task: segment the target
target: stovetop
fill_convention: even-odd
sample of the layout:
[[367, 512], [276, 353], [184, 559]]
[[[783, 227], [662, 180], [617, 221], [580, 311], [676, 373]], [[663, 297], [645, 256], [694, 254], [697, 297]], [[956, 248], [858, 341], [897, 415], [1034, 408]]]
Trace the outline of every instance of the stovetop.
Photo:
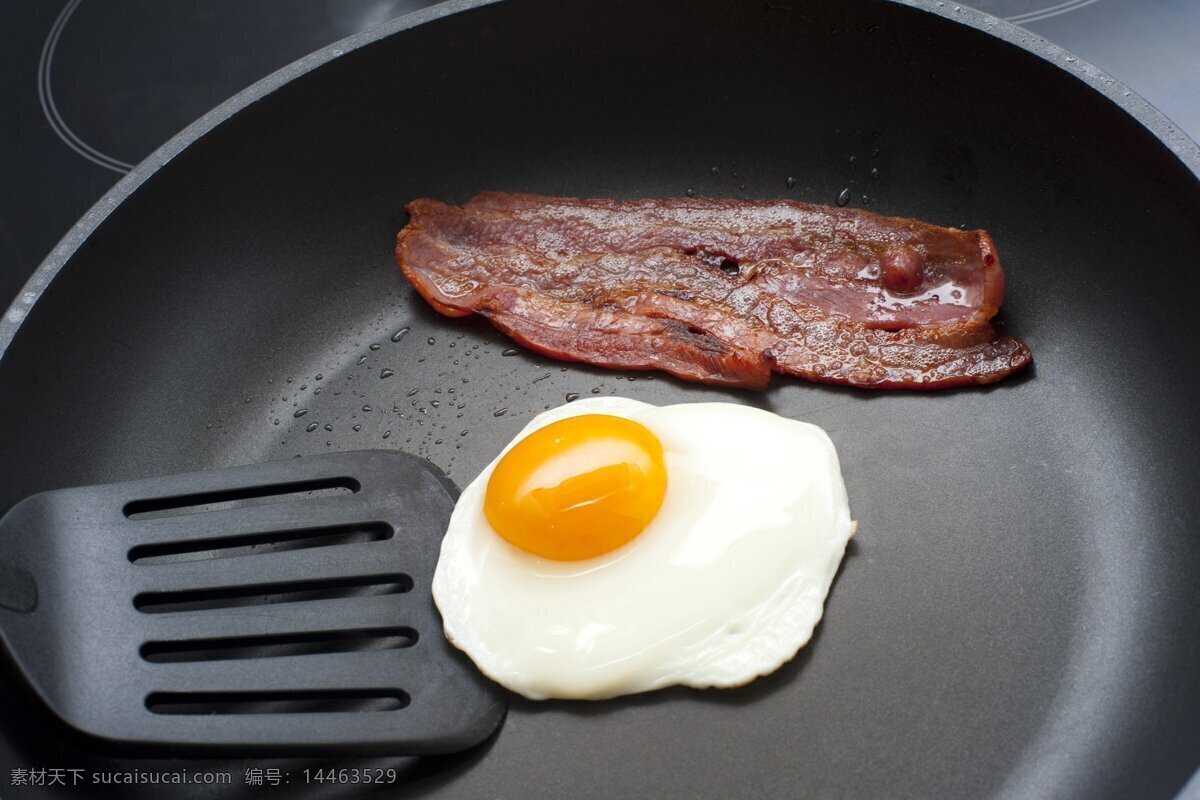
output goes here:
[[[0, 149], [7, 163], [0, 200], [0, 310], [9, 303], [30, 274], [70, 226], [125, 172], [195, 118], [264, 75], [326, 44], [392, 18], [432, 4], [432, 0], [220, 0], [162, 3], [146, 0], [45, 0], [34, 3], [11, 3], [0, 9], [0, 99], [9, 111], [0, 127]], [[974, 0], [973, 6], [1026, 27], [1100, 67], [1138, 92], [1198, 140], [1200, 133], [1200, 3], [1193, 0]]]

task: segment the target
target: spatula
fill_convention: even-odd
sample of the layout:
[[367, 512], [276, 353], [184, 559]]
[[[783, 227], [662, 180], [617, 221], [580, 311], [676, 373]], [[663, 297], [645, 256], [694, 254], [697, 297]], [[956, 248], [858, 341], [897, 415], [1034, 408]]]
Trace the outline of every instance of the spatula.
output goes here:
[[146, 746], [180, 746], [189, 752], [427, 754], [464, 750], [488, 737], [504, 716], [507, 698], [446, 641], [429, 590], [442, 536], [457, 493], [450, 481], [427, 462], [398, 452], [374, 451], [328, 455], [115, 484], [44, 492], [18, 503], [0, 521], [0, 635], [40, 698], [66, 723], [94, 737]]

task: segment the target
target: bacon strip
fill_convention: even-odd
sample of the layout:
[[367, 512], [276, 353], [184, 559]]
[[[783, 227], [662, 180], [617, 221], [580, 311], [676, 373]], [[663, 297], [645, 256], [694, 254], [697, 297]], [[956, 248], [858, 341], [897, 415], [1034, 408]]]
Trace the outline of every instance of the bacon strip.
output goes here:
[[404, 275], [436, 310], [451, 317], [480, 313], [521, 344], [553, 357], [624, 369], [659, 369], [692, 381], [762, 389], [774, 370], [818, 381], [869, 387], [932, 389], [994, 382], [1032, 363], [1029, 349], [1017, 339], [997, 336], [988, 323], [1003, 300], [1004, 277], [988, 233], [942, 228], [911, 220], [787, 201], [684, 199], [615, 201], [484, 192], [460, 208], [424, 198], [406, 206], [411, 222], [397, 235], [396, 258]]

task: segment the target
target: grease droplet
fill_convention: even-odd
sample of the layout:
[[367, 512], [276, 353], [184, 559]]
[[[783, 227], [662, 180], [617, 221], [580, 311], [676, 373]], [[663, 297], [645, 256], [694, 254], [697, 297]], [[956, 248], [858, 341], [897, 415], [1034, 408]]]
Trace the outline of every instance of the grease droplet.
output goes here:
[[580, 394], [576, 392], [566, 393], [565, 398], [567, 402], [572, 402], [579, 399]]
[[789, 176], [785, 182], [786, 188], [790, 190], [795, 188], [797, 181], [795, 177]]
[[844, 188], [839, 194], [836, 199], [836, 204], [840, 207], [846, 206], [850, 199], [851, 192], [849, 188]]
[[317, 423], [310, 423], [305, 430], [310, 433], [316, 431], [319, 426]]
[[504, 416], [507, 412], [508, 408], [501, 408], [501, 409], [494, 411], [493, 414], [494, 417], [500, 417]]
[[380, 371], [380, 378], [384, 379], [392, 377], [395, 373], [394, 370], [388, 369], [386, 368]]
[[294, 412], [293, 417], [298, 418], [302, 417], [308, 413], [308, 409], [299, 409]]
[[392, 342], [399, 342], [410, 332], [410, 328], [405, 327], [396, 331], [390, 338]]

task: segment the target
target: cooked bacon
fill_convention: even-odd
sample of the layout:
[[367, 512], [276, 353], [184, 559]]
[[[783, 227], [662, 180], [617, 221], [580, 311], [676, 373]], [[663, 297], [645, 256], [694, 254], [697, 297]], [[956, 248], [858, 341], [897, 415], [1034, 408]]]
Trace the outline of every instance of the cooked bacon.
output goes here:
[[660, 369], [689, 380], [751, 388], [765, 388], [772, 370], [813, 380], [869, 387], [931, 389], [993, 382], [1030, 364], [1032, 355], [1021, 341], [996, 335], [988, 323], [1003, 300], [1004, 278], [991, 240], [985, 231], [964, 231], [859, 211], [780, 201], [685, 199], [615, 201], [484, 192], [460, 208], [424, 198], [407, 205], [410, 221], [397, 237], [396, 258], [405, 276], [434, 308], [450, 317], [479, 313], [520, 343], [552, 357], [624, 369]]

